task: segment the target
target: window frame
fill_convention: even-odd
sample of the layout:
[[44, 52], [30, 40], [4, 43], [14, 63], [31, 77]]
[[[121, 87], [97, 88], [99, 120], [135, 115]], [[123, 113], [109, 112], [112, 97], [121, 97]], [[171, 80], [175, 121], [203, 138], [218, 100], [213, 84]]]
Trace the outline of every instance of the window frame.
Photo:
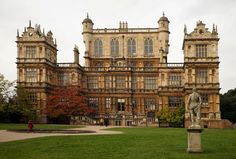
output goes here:
[[106, 109], [110, 109], [111, 107], [111, 98], [105, 98], [105, 105]]
[[155, 98], [145, 98], [144, 101], [145, 107], [147, 110], [154, 111], [157, 109], [157, 102]]
[[168, 99], [168, 107], [171, 108], [176, 108], [183, 105], [183, 97], [181, 96], [169, 96]]
[[36, 46], [26, 46], [26, 58], [36, 58]]
[[196, 47], [196, 57], [201, 58], [206, 58], [207, 56], [207, 44], [197, 44]]
[[199, 84], [204, 84], [208, 83], [208, 69], [206, 68], [196, 68], [195, 71], [195, 82]]
[[119, 40], [117, 38], [113, 38], [113, 40], [112, 38], [110, 43], [111, 51], [111, 56], [114, 57], [119, 56]]
[[144, 76], [144, 89], [152, 90], [157, 88], [157, 85], [156, 87], [157, 83], [157, 77], [155, 76]]
[[69, 84], [69, 73], [67, 72], [59, 72], [58, 77], [58, 81], [59, 85], [65, 86]]
[[182, 78], [180, 73], [169, 73], [168, 76], [168, 85], [171, 86], [181, 86], [181, 84]]
[[117, 89], [125, 89], [126, 87], [126, 76], [122, 75], [117, 75], [115, 78], [115, 85]]
[[37, 82], [37, 68], [26, 68], [26, 82]]
[[145, 38], [144, 43], [144, 53], [146, 56], [153, 55], [154, 50], [153, 49], [153, 39], [149, 37], [147, 38]]
[[127, 51], [129, 56], [135, 55], [136, 53], [136, 40], [133, 38], [129, 38], [127, 42], [127, 48], [128, 50]]
[[95, 97], [89, 97], [88, 100], [88, 104], [90, 108], [98, 108], [99, 102], [99, 98]]
[[103, 54], [103, 44], [101, 39], [96, 39], [94, 42], [94, 56], [97, 57], [101, 57]]
[[99, 83], [98, 78], [99, 80], [98, 76], [88, 76], [88, 89], [98, 89]]
[[209, 94], [201, 94], [202, 102], [202, 106], [207, 107], [209, 106]]

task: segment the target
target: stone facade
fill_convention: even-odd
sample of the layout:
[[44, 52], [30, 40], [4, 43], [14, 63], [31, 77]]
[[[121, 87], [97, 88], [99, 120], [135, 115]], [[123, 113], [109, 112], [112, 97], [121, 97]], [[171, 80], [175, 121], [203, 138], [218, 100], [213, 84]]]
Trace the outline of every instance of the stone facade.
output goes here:
[[[160, 110], [168, 107], [173, 109], [184, 104], [193, 87], [196, 87], [203, 98], [202, 115], [205, 125], [211, 120], [220, 120], [219, 97], [219, 77], [218, 36], [217, 29], [214, 25], [211, 33], [200, 20], [193, 32], [188, 33], [185, 26], [183, 45], [184, 63], [167, 63], [167, 57], [169, 50], [169, 19], [163, 15], [158, 21], [156, 28], [129, 28], [127, 22], [120, 22], [119, 27], [115, 28], [94, 29], [92, 20], [87, 16], [82, 23], [83, 27], [83, 39], [85, 46], [85, 66], [79, 65], [79, 50], [76, 45], [74, 49], [74, 63], [57, 63], [57, 45], [50, 30], [47, 34], [43, 33], [38, 25], [34, 28], [29, 25], [20, 37], [17, 32], [17, 78], [18, 86], [26, 87], [32, 94], [32, 103], [39, 109], [46, 106], [46, 100], [49, 89], [57, 85], [72, 85], [77, 86], [83, 89], [88, 100], [88, 104], [97, 108], [98, 114], [92, 117], [92, 121], [97, 121], [100, 117], [109, 116], [111, 125], [156, 125], [158, 121], [155, 114]], [[186, 127], [189, 119], [189, 114], [186, 110]], [[40, 114], [41, 119], [45, 119], [43, 114]]]

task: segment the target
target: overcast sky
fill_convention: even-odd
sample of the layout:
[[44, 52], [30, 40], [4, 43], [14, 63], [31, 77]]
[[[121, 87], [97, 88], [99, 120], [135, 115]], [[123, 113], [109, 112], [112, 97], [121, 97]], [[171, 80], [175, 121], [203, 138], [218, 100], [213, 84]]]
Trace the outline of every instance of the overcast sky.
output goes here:
[[[41, 28], [45, 28], [45, 31], [51, 30], [56, 38], [58, 46], [58, 62], [73, 62], [73, 50], [74, 44], [78, 45], [81, 53], [80, 58], [83, 58], [84, 47], [82, 37], [82, 22], [88, 12], [94, 24], [94, 28], [117, 28], [119, 25], [119, 21], [127, 21], [130, 27], [158, 27], [157, 22], [164, 11], [170, 22], [170, 48], [168, 58], [168, 62], [183, 62], [183, 55], [182, 48], [184, 23], [186, 24], [188, 32], [193, 31], [198, 20], [202, 20], [211, 32], [213, 23], [217, 25], [220, 39], [219, 44], [220, 70], [220, 81], [221, 93], [224, 93], [228, 90], [236, 87], [236, 71], [233, 71], [236, 66], [236, 0], [158, 0], [22, 0], [0, 0], [0, 72], [9, 80], [16, 80], [16, 42], [16, 30], [19, 29], [21, 34], [31, 18], [33, 26], [40, 23]], [[81, 60], [81, 66], [85, 63]]]

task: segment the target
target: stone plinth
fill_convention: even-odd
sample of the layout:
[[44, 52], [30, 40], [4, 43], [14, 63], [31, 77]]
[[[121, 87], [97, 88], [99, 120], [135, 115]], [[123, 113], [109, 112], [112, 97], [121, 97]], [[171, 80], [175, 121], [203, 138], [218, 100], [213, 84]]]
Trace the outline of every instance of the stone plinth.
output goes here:
[[187, 129], [188, 133], [188, 145], [187, 152], [192, 153], [198, 152], [202, 152], [201, 143], [201, 132], [204, 130], [200, 128], [189, 128]]

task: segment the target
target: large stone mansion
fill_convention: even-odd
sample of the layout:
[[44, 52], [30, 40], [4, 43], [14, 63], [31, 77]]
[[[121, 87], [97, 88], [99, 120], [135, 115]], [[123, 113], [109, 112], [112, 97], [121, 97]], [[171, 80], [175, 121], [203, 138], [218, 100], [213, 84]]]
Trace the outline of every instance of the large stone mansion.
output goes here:
[[[85, 66], [79, 65], [79, 50], [76, 45], [74, 49], [74, 63], [57, 63], [57, 44], [51, 31], [47, 33], [41, 30], [39, 25], [32, 27], [31, 22], [21, 35], [17, 32], [17, 84], [27, 89], [30, 93], [31, 102], [39, 109], [46, 106], [46, 99], [49, 93], [49, 89], [55, 86], [63, 86], [72, 85], [77, 86], [83, 89], [88, 100], [88, 104], [97, 108], [98, 112], [92, 120], [96, 121], [100, 118], [109, 115], [111, 125], [129, 125], [156, 124], [158, 121], [155, 114], [160, 110], [166, 108], [174, 109], [184, 104], [193, 87], [196, 87], [202, 98], [202, 114], [203, 124], [209, 127], [221, 119], [219, 97], [219, 72], [218, 39], [217, 27], [213, 26], [212, 32], [208, 30], [203, 22], [198, 21], [196, 27], [192, 32], [188, 33], [186, 27], [184, 29], [183, 49], [184, 59], [184, 63], [168, 63], [167, 58], [169, 51], [169, 19], [163, 15], [158, 21], [157, 26], [153, 28], [129, 28], [127, 22], [120, 22], [119, 27], [115, 28], [94, 29], [94, 23], [88, 16], [82, 21], [83, 29], [82, 35], [85, 46], [84, 59], [85, 57]], [[188, 124], [189, 114], [187, 110], [185, 114], [186, 120], [186, 124]], [[43, 114], [40, 114], [41, 122], [46, 122]], [[78, 120], [83, 120], [83, 118], [78, 118]]]

